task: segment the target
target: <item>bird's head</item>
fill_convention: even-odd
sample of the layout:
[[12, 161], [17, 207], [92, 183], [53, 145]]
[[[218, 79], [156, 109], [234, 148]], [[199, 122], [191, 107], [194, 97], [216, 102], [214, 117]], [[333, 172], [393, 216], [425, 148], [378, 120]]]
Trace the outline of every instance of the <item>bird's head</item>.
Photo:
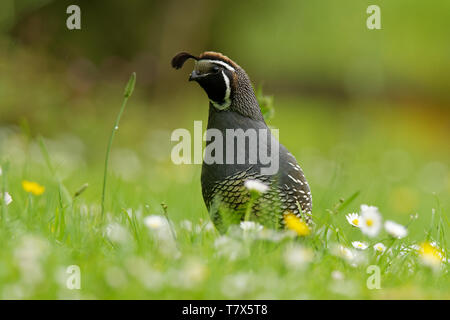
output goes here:
[[189, 77], [189, 81], [196, 81], [205, 91], [211, 103], [215, 109], [220, 110], [232, 109], [246, 116], [258, 119], [262, 117], [250, 80], [244, 70], [232, 60], [220, 53], [208, 51], [197, 57], [186, 52], [179, 52], [172, 60], [172, 67], [179, 70], [189, 58], [195, 60], [195, 64], [194, 69]]

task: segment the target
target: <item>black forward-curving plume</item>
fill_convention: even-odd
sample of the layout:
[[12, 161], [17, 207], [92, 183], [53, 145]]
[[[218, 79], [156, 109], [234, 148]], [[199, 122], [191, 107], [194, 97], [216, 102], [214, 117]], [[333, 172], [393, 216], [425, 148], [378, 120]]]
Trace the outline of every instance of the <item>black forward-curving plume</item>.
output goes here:
[[[210, 101], [209, 106], [209, 115], [207, 129], [222, 133], [224, 139], [222, 146], [223, 155], [221, 161], [211, 161], [206, 152], [202, 168], [201, 182], [204, 201], [217, 228], [222, 232], [226, 230], [223, 214], [219, 214], [219, 210], [235, 217], [234, 221], [237, 222], [243, 219], [251, 195], [243, 183], [248, 180], [256, 180], [270, 187], [268, 191], [263, 193], [253, 206], [251, 219], [266, 225], [282, 225], [284, 214], [292, 213], [311, 224], [312, 197], [309, 186], [302, 171], [295, 158], [272, 134], [265, 123], [250, 80], [245, 71], [233, 61], [219, 52], [205, 52], [197, 57], [182, 51], [172, 59], [172, 67], [179, 69], [190, 58], [195, 59], [195, 66], [189, 78], [190, 81], [196, 81], [206, 92]], [[272, 150], [277, 150], [277, 156], [273, 157], [277, 162], [275, 166], [278, 170], [268, 173], [262, 169], [270, 166], [262, 155], [270, 155]], [[239, 144], [237, 136], [233, 136], [231, 140], [226, 138], [231, 131], [238, 135], [244, 133], [245, 143]], [[254, 144], [251, 143], [251, 131], [264, 133], [258, 134]], [[235, 143], [232, 152], [225, 147], [231, 142]], [[212, 139], [206, 143], [206, 149], [217, 141]], [[256, 162], [253, 156], [256, 149]]]

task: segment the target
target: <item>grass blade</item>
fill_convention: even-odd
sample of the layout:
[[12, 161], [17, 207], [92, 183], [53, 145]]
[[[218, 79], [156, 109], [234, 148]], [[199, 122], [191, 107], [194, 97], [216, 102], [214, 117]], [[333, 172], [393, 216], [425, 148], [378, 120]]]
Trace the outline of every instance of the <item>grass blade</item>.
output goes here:
[[104, 213], [104, 205], [106, 192], [107, 178], [108, 165], [110, 152], [115, 134], [118, 129], [119, 123], [129, 98], [133, 92], [136, 80], [136, 74], [137, 73], [133, 72], [125, 88], [123, 100], [122, 105], [111, 132], [106, 152], [104, 170], [103, 186], [102, 190], [101, 207], [101, 216], [103, 219]]

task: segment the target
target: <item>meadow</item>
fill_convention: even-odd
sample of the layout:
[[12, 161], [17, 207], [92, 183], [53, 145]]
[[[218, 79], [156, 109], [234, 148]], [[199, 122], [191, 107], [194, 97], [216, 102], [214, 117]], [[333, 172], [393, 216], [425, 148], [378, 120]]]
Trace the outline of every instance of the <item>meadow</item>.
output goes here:
[[[69, 113], [62, 105], [58, 112], [50, 112], [41, 119], [38, 110], [31, 113], [34, 123], [66, 121], [45, 133], [38, 132], [24, 119], [20, 125], [4, 126], [0, 129], [1, 189], [5, 196], [1, 204], [0, 296], [4, 299], [351, 299], [410, 299], [449, 298], [450, 282], [448, 275], [448, 214], [450, 183], [448, 164], [448, 134], [445, 119], [407, 103], [387, 101], [362, 100], [349, 102], [323, 98], [275, 97], [275, 116], [269, 121], [272, 126], [280, 129], [280, 139], [297, 157], [311, 185], [315, 226], [310, 232], [274, 231], [254, 225], [238, 225], [221, 236], [211, 223], [201, 197], [200, 180], [200, 165], [175, 165], [170, 161], [170, 131], [182, 126], [192, 131], [193, 120], [206, 120], [206, 102], [202, 95], [179, 94], [171, 103], [189, 100], [187, 107], [170, 113], [171, 105], [161, 101], [147, 102], [137, 90], [130, 99], [117, 129], [111, 151], [105, 200], [105, 214], [101, 215], [101, 197], [105, 154], [110, 133], [123, 96], [121, 85], [98, 87], [94, 97], [75, 102], [83, 106], [78, 113]], [[363, 213], [365, 204], [376, 207], [381, 216], [381, 228], [374, 237], [348, 222], [348, 213]], [[51, 78], [29, 90], [41, 97], [44, 86], [57, 86], [57, 80]], [[107, 115], [95, 116], [96, 103], [108, 104]], [[385, 228], [385, 221], [393, 221], [406, 228], [406, 236], [401, 227]], [[45, 97], [43, 104], [54, 103], [55, 97]]]

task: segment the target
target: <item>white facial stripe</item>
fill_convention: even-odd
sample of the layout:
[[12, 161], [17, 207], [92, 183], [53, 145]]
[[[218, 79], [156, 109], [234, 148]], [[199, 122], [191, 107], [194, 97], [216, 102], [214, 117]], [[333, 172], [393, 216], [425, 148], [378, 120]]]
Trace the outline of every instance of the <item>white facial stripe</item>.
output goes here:
[[231, 71], [235, 72], [235, 69], [228, 64], [220, 60], [205, 59], [201, 59], [201, 61], [204, 61], [217, 64], [221, 65], [230, 71]]
[[211, 101], [215, 108], [220, 109], [218, 110], [223, 110], [229, 107], [231, 104], [230, 96], [231, 92], [230, 81], [228, 77], [224, 72], [223, 69], [221, 72], [223, 76], [226, 87], [226, 89], [224, 99], [224, 103], [222, 104], [215, 102], [211, 100]]
[[228, 77], [224, 72], [222, 69], [222, 75], [223, 75], [226, 86], [226, 90], [224, 99], [226, 102], [229, 101], [231, 91], [230, 82], [229, 78]]

